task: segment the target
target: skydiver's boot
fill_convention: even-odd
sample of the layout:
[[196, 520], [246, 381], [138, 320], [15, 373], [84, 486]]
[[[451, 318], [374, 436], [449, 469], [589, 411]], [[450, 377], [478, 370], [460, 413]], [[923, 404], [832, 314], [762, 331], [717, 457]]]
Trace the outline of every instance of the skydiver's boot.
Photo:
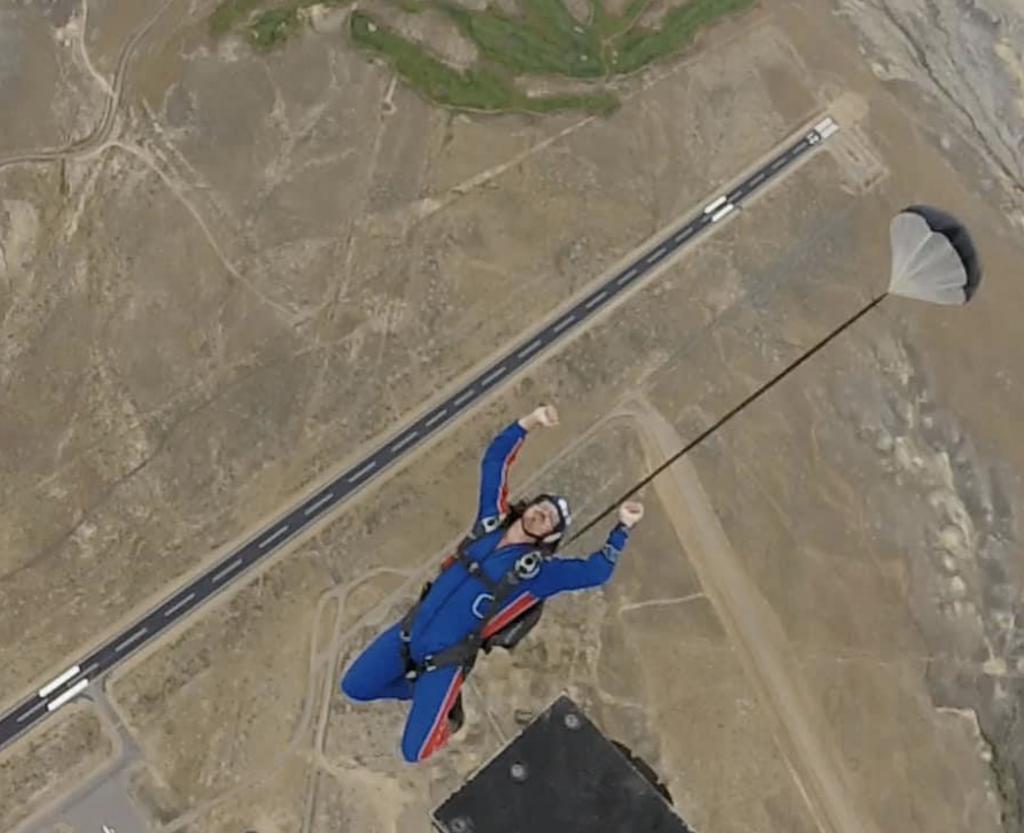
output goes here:
[[462, 729], [465, 721], [465, 716], [462, 699], [462, 693], [460, 692], [455, 702], [448, 715], [448, 723], [450, 732], [450, 736], [453, 736]]

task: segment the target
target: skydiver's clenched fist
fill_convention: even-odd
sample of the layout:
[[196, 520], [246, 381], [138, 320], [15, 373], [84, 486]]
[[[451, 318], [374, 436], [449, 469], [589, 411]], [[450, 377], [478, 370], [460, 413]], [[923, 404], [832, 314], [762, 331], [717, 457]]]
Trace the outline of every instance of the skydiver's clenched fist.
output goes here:
[[619, 521], [628, 528], [632, 527], [642, 519], [644, 511], [643, 505], [639, 502], [635, 501], [629, 501], [622, 504], [619, 509]]
[[559, 418], [556, 408], [552, 405], [541, 405], [529, 414], [521, 418], [519, 421], [523, 428], [529, 430], [537, 426], [548, 427], [556, 427], [559, 423]]

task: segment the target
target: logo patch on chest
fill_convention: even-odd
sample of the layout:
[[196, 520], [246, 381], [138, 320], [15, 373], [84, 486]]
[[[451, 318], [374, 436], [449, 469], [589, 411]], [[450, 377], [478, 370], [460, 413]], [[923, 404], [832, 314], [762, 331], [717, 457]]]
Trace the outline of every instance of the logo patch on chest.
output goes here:
[[541, 567], [542, 559], [540, 554], [536, 552], [528, 552], [518, 558], [515, 563], [513, 568], [518, 578], [522, 580], [527, 580], [535, 577], [539, 574]]

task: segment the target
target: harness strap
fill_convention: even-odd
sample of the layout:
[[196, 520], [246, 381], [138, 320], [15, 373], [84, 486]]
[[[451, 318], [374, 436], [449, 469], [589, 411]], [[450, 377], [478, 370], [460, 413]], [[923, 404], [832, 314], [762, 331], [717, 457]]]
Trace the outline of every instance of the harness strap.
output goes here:
[[482, 644], [482, 632], [520, 581], [514, 566], [496, 583], [483, 571], [481, 564], [469, 555], [468, 548], [472, 542], [500, 527], [504, 520], [503, 516], [492, 516], [481, 520], [459, 544], [454, 559], [448, 559], [441, 572], [450, 568], [456, 561], [464, 566], [470, 574], [486, 586], [492, 597], [480, 621], [462, 641], [442, 650], [438, 654], [426, 656], [420, 664], [412, 658], [410, 648], [412, 626], [420, 606], [432, 586], [432, 582], [427, 582], [424, 586], [419, 599], [404, 616], [400, 624], [400, 652], [406, 672], [405, 677], [411, 681], [416, 680], [422, 673], [453, 665], [462, 665], [467, 674], [474, 664]]
[[412, 666], [406, 674], [406, 679], [415, 680], [421, 673], [432, 671], [438, 668], [456, 665], [462, 666], [467, 674], [474, 665], [483, 641], [482, 632], [487, 625], [500, 609], [504, 602], [519, 583], [519, 578], [511, 569], [494, 587], [493, 596], [484, 613], [483, 617], [469, 634], [460, 642], [446, 648], [436, 654], [426, 656], [421, 664], [412, 663], [408, 650], [408, 642], [403, 640], [402, 645], [408, 658], [406, 662], [407, 667]]

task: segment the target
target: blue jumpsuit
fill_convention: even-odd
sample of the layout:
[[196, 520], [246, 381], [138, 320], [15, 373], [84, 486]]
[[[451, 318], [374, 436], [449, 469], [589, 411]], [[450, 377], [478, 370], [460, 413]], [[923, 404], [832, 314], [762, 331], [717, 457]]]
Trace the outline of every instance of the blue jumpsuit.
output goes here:
[[[446, 743], [449, 735], [448, 716], [464, 681], [464, 669], [452, 665], [423, 673], [414, 683], [407, 680], [400, 650], [400, 622], [383, 631], [356, 659], [342, 677], [340, 688], [350, 698], [357, 701], [384, 699], [413, 700], [400, 747], [407, 762], [422, 761]], [[440, 573], [419, 605], [410, 633], [410, 653], [415, 662], [463, 640], [483, 617], [490, 596], [485, 585], [457, 562]], [[597, 586], [610, 580], [617, 558], [628, 538], [628, 529], [620, 523], [611, 530], [603, 547], [586, 558], [552, 557], [541, 561], [538, 571], [522, 579], [482, 633], [486, 638], [541, 601], [562, 592]], [[507, 472], [525, 439], [526, 431], [515, 421], [494, 437], [483, 458], [481, 483], [476, 522], [508, 514]], [[472, 541], [467, 551], [494, 583], [500, 580], [521, 556], [535, 548], [532, 544], [498, 545], [505, 529], [500, 527]]]

